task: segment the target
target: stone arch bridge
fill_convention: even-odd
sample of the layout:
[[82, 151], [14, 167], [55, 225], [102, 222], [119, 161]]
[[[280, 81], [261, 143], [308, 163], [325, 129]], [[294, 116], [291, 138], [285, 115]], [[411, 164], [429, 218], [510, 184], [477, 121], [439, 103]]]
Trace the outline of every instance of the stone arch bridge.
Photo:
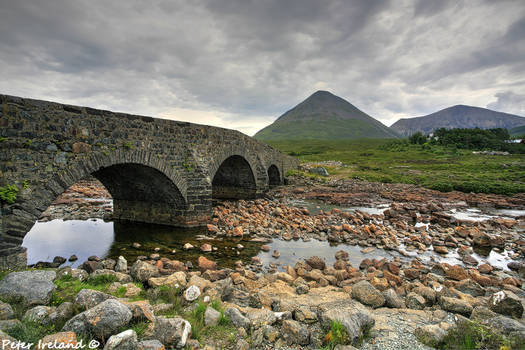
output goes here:
[[180, 226], [197, 226], [205, 224], [212, 212], [212, 198], [228, 199], [253, 198], [262, 194], [272, 185], [282, 184], [286, 171], [298, 167], [297, 159], [283, 154], [269, 146], [234, 130], [134, 115], [4, 95], [0, 95], [0, 187], [15, 185], [19, 190], [14, 204], [2, 201], [0, 216], [0, 268], [21, 266], [26, 264], [25, 249], [21, 246], [23, 238], [46, 208], [65, 190], [84, 177], [92, 175], [103, 183], [114, 199], [114, 215], [116, 219]]

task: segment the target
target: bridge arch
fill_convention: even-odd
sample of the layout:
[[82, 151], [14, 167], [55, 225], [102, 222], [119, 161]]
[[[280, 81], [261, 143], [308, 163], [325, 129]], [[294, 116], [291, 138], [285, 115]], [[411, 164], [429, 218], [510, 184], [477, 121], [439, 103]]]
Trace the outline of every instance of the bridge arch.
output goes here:
[[280, 172], [278, 168], [275, 164], [271, 164], [268, 168], [267, 172], [268, 178], [268, 182], [269, 186], [276, 186], [281, 184], [282, 182], [282, 178]]
[[108, 154], [97, 153], [84, 156], [69, 162], [68, 166], [49, 173], [45, 179], [27, 183], [28, 193], [22, 193], [18, 201], [8, 207], [4, 207], [1, 218], [2, 230], [0, 240], [0, 246], [3, 252], [16, 253], [25, 251], [21, 246], [24, 237], [41, 215], [59, 195], [80, 180], [90, 175], [100, 180], [111, 194], [114, 202], [114, 217], [120, 220], [135, 221], [150, 223], [162, 223], [185, 226], [185, 216], [188, 205], [186, 197], [187, 185], [180, 173], [177, 169], [167, 167], [144, 151], [118, 150]]
[[244, 199], [255, 198], [257, 191], [257, 186], [256, 177], [253, 168], [247, 159], [240, 155], [236, 154], [229, 156], [220, 163], [214, 173], [212, 179], [212, 199]]

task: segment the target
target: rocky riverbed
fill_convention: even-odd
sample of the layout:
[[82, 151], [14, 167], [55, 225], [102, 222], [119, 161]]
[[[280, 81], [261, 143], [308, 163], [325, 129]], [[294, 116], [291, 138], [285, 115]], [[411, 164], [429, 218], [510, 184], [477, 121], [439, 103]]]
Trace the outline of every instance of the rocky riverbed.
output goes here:
[[[332, 320], [342, 324], [347, 334], [344, 342], [366, 349], [426, 349], [446, 342], [448, 333], [471, 323], [502, 335], [519, 349], [516, 339], [525, 339], [523, 314], [525, 266], [525, 221], [522, 212], [525, 207], [525, 195], [505, 196], [438, 192], [407, 185], [388, 185], [346, 180], [320, 181], [308, 178], [293, 178], [290, 186], [275, 188], [264, 199], [216, 203], [213, 217], [200, 241], [184, 244], [181, 251], [193, 254], [182, 257], [180, 253], [160, 249], [133, 255], [131, 270], [121, 266], [125, 258], [101, 259], [94, 256], [74, 270], [67, 266], [56, 271], [61, 277], [66, 270], [76, 278], [84, 279], [101, 275], [113, 275], [117, 280], [104, 291], [126, 293], [130, 289], [147, 294], [168, 287], [183, 291], [182, 299], [193, 292], [206, 308], [212, 307], [205, 300], [220, 300], [223, 313], [227, 315], [234, 335], [227, 342], [212, 345], [209, 338], [202, 338], [199, 345], [191, 337], [183, 317], [188, 311], [178, 311], [181, 321], [165, 320], [154, 300], [146, 299], [154, 311], [147, 331], [136, 339], [132, 332], [127, 332], [133, 344], [155, 338], [168, 347], [182, 347], [180, 341], [184, 338], [192, 348], [296, 349], [330, 347]], [[221, 242], [229, 242], [229, 249], [241, 253], [246, 242], [256, 243], [260, 251], [239, 259], [229, 269], [217, 264], [214, 258], [224, 247]], [[59, 208], [69, 205], [59, 201], [47, 211], [46, 219], [53, 219], [65, 213]], [[294, 242], [297, 247], [313, 245], [320, 254], [300, 255], [293, 251]], [[165, 328], [181, 330], [176, 344], [162, 338]], [[198, 301], [184, 300], [185, 308], [197, 307]], [[73, 219], [76, 212], [88, 213], [90, 209], [69, 211]], [[85, 208], [101, 206], [88, 200]], [[131, 245], [128, 250], [141, 249], [140, 245]], [[57, 259], [54, 266], [61, 265], [65, 259]], [[100, 215], [111, 211], [95, 209]], [[129, 300], [119, 299], [115, 302], [126, 304]], [[115, 330], [104, 336], [117, 336]], [[90, 320], [86, 314], [78, 319]], [[48, 299], [39, 304], [50, 304]]]

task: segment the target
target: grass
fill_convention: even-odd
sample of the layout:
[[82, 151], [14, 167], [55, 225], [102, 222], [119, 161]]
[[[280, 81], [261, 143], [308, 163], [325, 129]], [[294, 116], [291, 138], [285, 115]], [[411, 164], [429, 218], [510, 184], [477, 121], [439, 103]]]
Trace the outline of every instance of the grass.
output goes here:
[[65, 302], [73, 302], [74, 299], [77, 293], [84, 289], [89, 289], [106, 292], [109, 284], [116, 281], [116, 277], [112, 275], [100, 275], [90, 278], [83, 282], [78, 279], [73, 277], [70, 275], [64, 275], [55, 281], [56, 288], [51, 297], [51, 305], [57, 306]]
[[465, 192], [508, 194], [525, 192], [525, 155], [494, 156], [475, 154], [471, 151], [432, 145], [414, 145], [402, 140], [382, 139], [364, 139], [362, 140], [339, 140], [267, 141], [270, 145], [286, 153], [298, 157], [301, 162], [315, 162], [331, 160], [344, 162], [345, 166], [337, 168], [328, 166], [325, 167], [332, 177], [358, 179], [374, 182], [416, 184], [428, 188], [443, 191], [455, 190]]
[[323, 340], [324, 345], [324, 349], [333, 350], [336, 346], [340, 344], [342, 345], [349, 344], [350, 341], [348, 333], [345, 328], [340, 322], [336, 321], [332, 321], [330, 328], [325, 336]]
[[507, 349], [518, 350], [525, 350], [525, 340], [517, 337], [507, 337], [501, 334], [496, 333], [488, 327], [481, 324], [475, 321], [467, 321], [459, 324], [450, 330], [442, 343], [438, 348], [440, 349], [463, 350], [486, 349], [499, 349], [503, 350]]
[[23, 321], [10, 329], [6, 331], [7, 334], [14, 338], [22, 341], [26, 343], [30, 343], [37, 344], [40, 339], [47, 335], [52, 334], [58, 331], [52, 326], [47, 327], [35, 322]]

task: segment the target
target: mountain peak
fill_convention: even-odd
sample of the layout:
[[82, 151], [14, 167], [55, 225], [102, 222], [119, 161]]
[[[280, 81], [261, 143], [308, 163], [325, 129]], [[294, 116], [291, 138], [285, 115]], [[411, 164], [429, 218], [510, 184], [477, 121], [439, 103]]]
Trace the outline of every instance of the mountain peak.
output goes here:
[[394, 123], [391, 128], [404, 136], [408, 136], [417, 132], [421, 132], [428, 134], [437, 129], [442, 128], [480, 128], [484, 129], [497, 128], [503, 128], [510, 129], [521, 125], [525, 125], [525, 118], [515, 115], [499, 112], [484, 108], [465, 105], [455, 105], [424, 116], [413, 118], [403, 118]]
[[324, 90], [318, 90], [296, 106], [282, 115], [271, 125], [258, 132], [254, 137], [264, 140], [291, 139], [341, 139], [375, 137], [375, 138], [398, 137], [390, 129], [375, 119], [360, 110], [342, 98]]

